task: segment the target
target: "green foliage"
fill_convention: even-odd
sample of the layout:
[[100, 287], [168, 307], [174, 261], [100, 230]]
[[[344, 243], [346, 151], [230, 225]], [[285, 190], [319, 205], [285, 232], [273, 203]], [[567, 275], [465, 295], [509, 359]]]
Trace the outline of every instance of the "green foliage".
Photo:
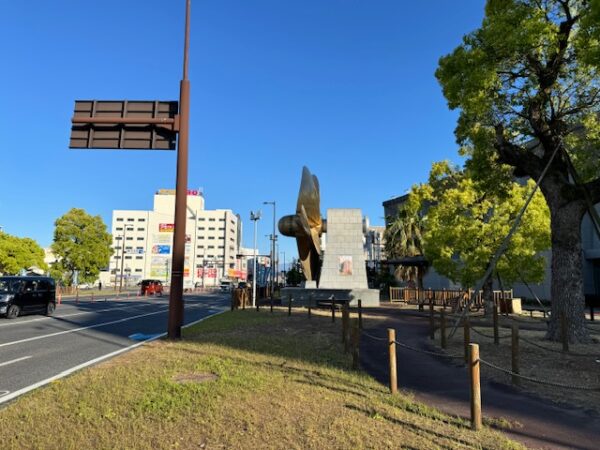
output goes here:
[[51, 248], [59, 261], [53, 265], [52, 272], [57, 275], [57, 279], [63, 279], [68, 285], [72, 279], [72, 275], [75, 270], [79, 271], [79, 282], [92, 282], [96, 280], [101, 269], [108, 266], [112, 251], [111, 247], [112, 238], [100, 216], [90, 216], [82, 209], [74, 208], [55, 221], [54, 241]]
[[302, 267], [300, 261], [297, 259], [293, 259], [290, 265], [290, 269], [286, 272], [286, 284], [293, 286], [299, 285], [301, 283], [306, 279], [302, 271]]
[[[471, 156], [476, 176], [498, 175], [492, 168], [501, 169], [501, 163], [506, 163], [532, 176], [531, 166], [523, 163], [534, 149], [526, 144], [533, 141], [539, 142], [546, 156], [554, 150], [554, 146], [563, 143], [585, 182], [600, 176], [600, 124], [597, 119], [600, 109], [600, 51], [598, 45], [600, 33], [600, 0], [544, 0], [487, 0], [485, 17], [481, 27], [463, 38], [462, 44], [451, 53], [441, 59], [436, 74], [451, 109], [460, 108], [460, 116], [456, 130], [456, 136], [464, 154]], [[496, 181], [487, 179], [489, 187]]]
[[18, 273], [21, 269], [25, 269], [34, 266], [46, 271], [47, 267], [44, 261], [44, 250], [33, 240], [29, 238], [20, 238], [6, 233], [0, 232], [0, 273], [13, 275]]
[[[454, 185], [439, 184], [442, 188], [430, 189], [427, 201], [431, 203], [425, 220], [424, 243], [425, 255], [437, 272], [466, 287], [471, 287], [482, 278], [495, 252], [508, 232], [534, 186], [531, 181], [524, 186], [512, 181], [501, 195], [492, 191], [482, 190], [480, 185], [471, 178], [468, 171], [458, 172], [452, 168], [445, 172], [437, 166], [432, 169], [431, 179], [451, 179]], [[538, 191], [529, 206], [516, 233], [513, 237], [505, 255], [497, 264], [497, 272], [506, 283], [510, 284], [521, 279], [530, 282], [542, 281], [544, 275], [545, 259], [538, 253], [550, 247], [549, 211], [542, 196]]]

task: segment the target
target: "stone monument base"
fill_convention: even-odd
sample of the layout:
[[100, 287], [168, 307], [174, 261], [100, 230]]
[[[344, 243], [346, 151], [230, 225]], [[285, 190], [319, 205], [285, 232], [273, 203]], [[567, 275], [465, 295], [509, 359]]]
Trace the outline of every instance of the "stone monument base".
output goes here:
[[380, 292], [376, 289], [329, 289], [293, 287], [281, 288], [281, 295], [282, 305], [287, 305], [288, 300], [291, 296], [294, 305], [299, 306], [307, 306], [312, 297], [312, 305], [315, 306], [318, 301], [325, 300], [329, 300], [333, 294], [336, 300], [347, 300], [352, 297], [349, 305], [354, 307], [358, 305], [358, 299], [362, 299], [362, 307], [376, 307], [380, 306], [379, 296]]

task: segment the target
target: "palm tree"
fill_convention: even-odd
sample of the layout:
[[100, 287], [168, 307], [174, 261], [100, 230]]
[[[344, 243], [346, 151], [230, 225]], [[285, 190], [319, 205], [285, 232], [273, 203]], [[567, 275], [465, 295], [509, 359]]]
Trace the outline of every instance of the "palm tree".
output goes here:
[[[413, 214], [408, 208], [403, 207], [399, 209], [397, 216], [389, 220], [384, 234], [385, 244], [385, 250], [389, 259], [404, 258], [423, 256], [423, 245], [422, 236], [424, 223], [422, 215], [418, 212]], [[427, 270], [427, 266], [407, 265], [399, 265], [394, 274], [399, 278], [406, 281], [412, 280], [417, 282], [417, 286], [423, 290], [423, 278]]]

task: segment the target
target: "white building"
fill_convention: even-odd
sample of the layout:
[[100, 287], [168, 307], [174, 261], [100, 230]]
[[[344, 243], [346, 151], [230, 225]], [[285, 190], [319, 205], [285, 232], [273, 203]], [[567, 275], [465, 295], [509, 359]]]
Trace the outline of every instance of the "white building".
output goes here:
[[[113, 210], [112, 231], [114, 252], [109, 263], [110, 283], [120, 283], [121, 277], [124, 285], [133, 285], [142, 279], [158, 279], [166, 283], [170, 283], [174, 228], [175, 190], [158, 190], [154, 196], [154, 206], [152, 211], [128, 210]], [[184, 287], [188, 288], [196, 286], [217, 286], [221, 279], [246, 279], [246, 271], [238, 257], [241, 238], [241, 219], [230, 210], [204, 210], [204, 196], [199, 191], [189, 190], [187, 197], [187, 213], [184, 276]]]

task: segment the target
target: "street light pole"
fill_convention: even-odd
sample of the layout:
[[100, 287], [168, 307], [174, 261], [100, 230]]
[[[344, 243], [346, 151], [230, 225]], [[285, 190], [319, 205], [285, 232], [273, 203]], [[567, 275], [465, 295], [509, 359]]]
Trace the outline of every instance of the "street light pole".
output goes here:
[[171, 285], [169, 301], [168, 334], [168, 339], [180, 339], [183, 320], [184, 307], [183, 300], [183, 283], [187, 208], [188, 156], [189, 134], [190, 84], [188, 77], [190, 17], [191, 0], [186, 0], [184, 48], [183, 63], [183, 77], [180, 83], [179, 132], [178, 142], [175, 211], [173, 249], [171, 273]]
[[257, 258], [257, 223], [259, 219], [260, 221], [261, 215], [261, 211], [255, 212], [250, 211], [250, 218], [254, 223], [254, 246], [253, 269], [253, 284], [252, 306], [254, 307], [257, 301], [256, 296], [256, 288], [257, 274], [256, 270]]
[[271, 236], [272, 243], [271, 244], [271, 267], [272, 265], [271, 272], [271, 298], [272, 300], [274, 295], [275, 281], [276, 261], [276, 256], [275, 243], [277, 239], [276, 228], [276, 201], [266, 201], [262, 204], [269, 204], [273, 206], [273, 232]]
[[[117, 292], [121, 293], [122, 290], [123, 280], [124, 261], [125, 257], [125, 245], [126, 237], [127, 225], [124, 225], [124, 229], [122, 237], [121, 254], [121, 261], [120, 274], [119, 291]], [[116, 270], [115, 272], [115, 278], [116, 276]]]

